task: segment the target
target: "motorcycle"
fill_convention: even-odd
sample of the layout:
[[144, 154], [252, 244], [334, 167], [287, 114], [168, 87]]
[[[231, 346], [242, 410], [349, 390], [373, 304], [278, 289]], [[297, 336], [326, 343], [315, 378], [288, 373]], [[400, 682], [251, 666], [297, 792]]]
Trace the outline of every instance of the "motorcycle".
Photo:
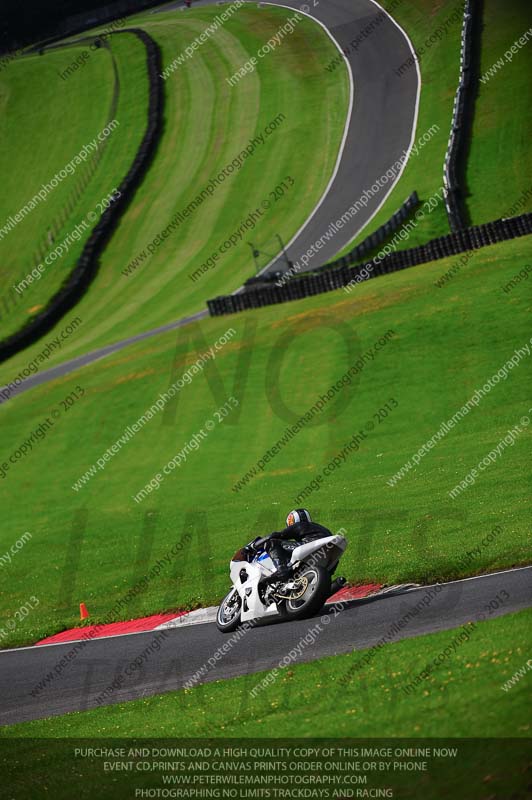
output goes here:
[[[276, 616], [293, 620], [305, 618], [317, 613], [323, 606], [326, 600], [346, 583], [345, 578], [338, 578], [332, 583], [332, 577], [347, 546], [347, 540], [340, 534], [316, 538], [308, 537], [299, 542], [282, 541], [283, 547], [292, 551], [289, 565], [292, 569], [289, 577], [279, 581], [275, 581], [276, 566], [265, 548], [271, 540], [258, 538], [234, 554], [230, 564], [231, 589], [218, 608], [216, 621], [218, 629], [223, 632], [232, 632], [242, 623]], [[254, 554], [250, 561], [247, 555], [251, 546]]]

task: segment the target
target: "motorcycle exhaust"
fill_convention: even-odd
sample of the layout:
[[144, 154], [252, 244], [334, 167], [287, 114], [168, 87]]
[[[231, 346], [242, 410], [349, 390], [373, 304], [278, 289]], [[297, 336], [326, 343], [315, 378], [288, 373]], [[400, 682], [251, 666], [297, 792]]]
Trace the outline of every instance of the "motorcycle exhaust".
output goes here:
[[337, 577], [333, 582], [331, 585], [331, 592], [330, 596], [334, 595], [337, 592], [345, 585], [347, 581], [345, 577]]

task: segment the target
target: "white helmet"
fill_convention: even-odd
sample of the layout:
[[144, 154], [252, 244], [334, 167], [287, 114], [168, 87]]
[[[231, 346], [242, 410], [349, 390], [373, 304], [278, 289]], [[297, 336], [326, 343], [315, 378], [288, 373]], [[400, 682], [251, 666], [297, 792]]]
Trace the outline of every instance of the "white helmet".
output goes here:
[[286, 519], [286, 523], [287, 527], [302, 521], [311, 522], [311, 517], [309, 512], [305, 509], [297, 509], [291, 511], [288, 515]]

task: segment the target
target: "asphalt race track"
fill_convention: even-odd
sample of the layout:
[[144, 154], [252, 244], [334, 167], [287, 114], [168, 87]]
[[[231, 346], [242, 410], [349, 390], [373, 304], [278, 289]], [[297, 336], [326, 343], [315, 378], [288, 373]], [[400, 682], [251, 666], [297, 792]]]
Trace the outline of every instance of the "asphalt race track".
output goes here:
[[[394, 71], [412, 55], [411, 43], [390, 17], [373, 0], [313, 0], [307, 5], [290, 1], [276, 4], [299, 10], [302, 6], [326, 28], [340, 46], [345, 50], [354, 85], [353, 105], [346, 124], [345, 137], [332, 179], [324, 195], [302, 228], [287, 245], [288, 256], [294, 263], [327, 231], [331, 223], [340, 218], [405, 152], [409, 152], [414, 139], [420, 89], [420, 77], [417, 69], [407, 70], [399, 79]], [[12, 393], [11, 398], [36, 386], [67, 374], [138, 341], [181, 326], [206, 316], [208, 311], [204, 310], [193, 315], [96, 350], [29, 377]], [[352, 219], [310, 261], [307, 268], [313, 269], [331, 259], [370, 221], [395, 185], [396, 181], [385, 184]], [[287, 268], [284, 259], [278, 258], [263, 269]], [[176, 10], [182, 8], [183, 2], [161, 6], [160, 11]], [[407, 187], [403, 200], [416, 187]], [[213, 3], [202, 0], [193, 5], [209, 5]]]
[[[125, 680], [108, 702], [121, 702], [178, 689], [200, 669], [231, 636], [221, 634], [213, 622], [168, 630], [159, 652], [153, 654], [132, 677], [124, 677], [127, 667], [153, 641], [156, 631], [88, 641], [74, 660], [34, 698], [30, 693], [72, 648], [73, 643], [24, 648], [0, 652], [0, 726], [92, 708], [98, 705], [96, 698], [121, 674]], [[337, 613], [326, 606], [327, 624], [320, 615], [307, 621], [268, 624], [248, 630], [214, 666], [205, 676], [204, 681], [224, 679], [274, 668], [307, 633], [319, 623], [320, 628], [313, 644], [303, 648], [296, 661], [301, 662], [371, 647], [390, 631], [390, 627], [426, 596], [429, 587], [421, 587], [402, 594], [381, 596], [345, 603]], [[392, 641], [450, 629], [524, 609], [532, 605], [532, 566], [444, 584], [425, 607], [392, 637]], [[490, 611], [489, 604], [503, 589], [509, 596], [498, 610]], [[449, 635], [449, 644], [458, 632]]]

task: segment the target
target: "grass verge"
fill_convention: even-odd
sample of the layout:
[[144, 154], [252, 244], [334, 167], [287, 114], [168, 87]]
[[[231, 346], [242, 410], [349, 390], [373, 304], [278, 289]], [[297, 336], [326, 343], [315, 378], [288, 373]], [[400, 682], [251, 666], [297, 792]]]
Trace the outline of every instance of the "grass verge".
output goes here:
[[466, 201], [472, 224], [479, 224], [504, 216], [510, 216], [512, 207], [521, 201], [519, 209], [512, 213], [524, 213], [532, 209], [532, 155], [529, 145], [532, 116], [532, 91], [528, 77], [532, 69], [532, 47], [530, 42], [513, 54], [498, 72], [489, 77], [489, 70], [530, 27], [529, 4], [524, 0], [514, 0], [511, 14], [505, 13], [497, 0], [484, 0], [480, 74], [487, 79], [479, 82], [479, 94], [476, 100], [474, 121], [466, 174], [466, 184], [469, 192]]
[[[147, 124], [148, 92], [145, 48], [136, 36], [124, 34], [110, 39], [119, 77], [119, 97], [114, 119], [120, 124], [99, 145], [105, 150], [92, 177], [86, 160], [69, 173], [0, 242], [0, 339], [13, 333], [24, 325], [58, 290], [73, 269], [87, 239], [104, 210], [103, 202], [125, 176], [133, 161]], [[112, 56], [106, 48], [91, 51], [88, 44], [60, 49], [38, 56], [19, 59], [0, 75], [0, 106], [4, 111], [0, 128], [0, 169], [7, 182], [0, 203], [0, 226], [14, 215], [63, 169], [72, 169], [70, 162], [103, 131], [108, 122], [114, 85]], [[72, 63], [80, 59], [84, 66], [64, 80], [60, 77]], [[96, 151], [90, 146], [89, 159]], [[38, 352], [42, 345], [33, 348]]]

